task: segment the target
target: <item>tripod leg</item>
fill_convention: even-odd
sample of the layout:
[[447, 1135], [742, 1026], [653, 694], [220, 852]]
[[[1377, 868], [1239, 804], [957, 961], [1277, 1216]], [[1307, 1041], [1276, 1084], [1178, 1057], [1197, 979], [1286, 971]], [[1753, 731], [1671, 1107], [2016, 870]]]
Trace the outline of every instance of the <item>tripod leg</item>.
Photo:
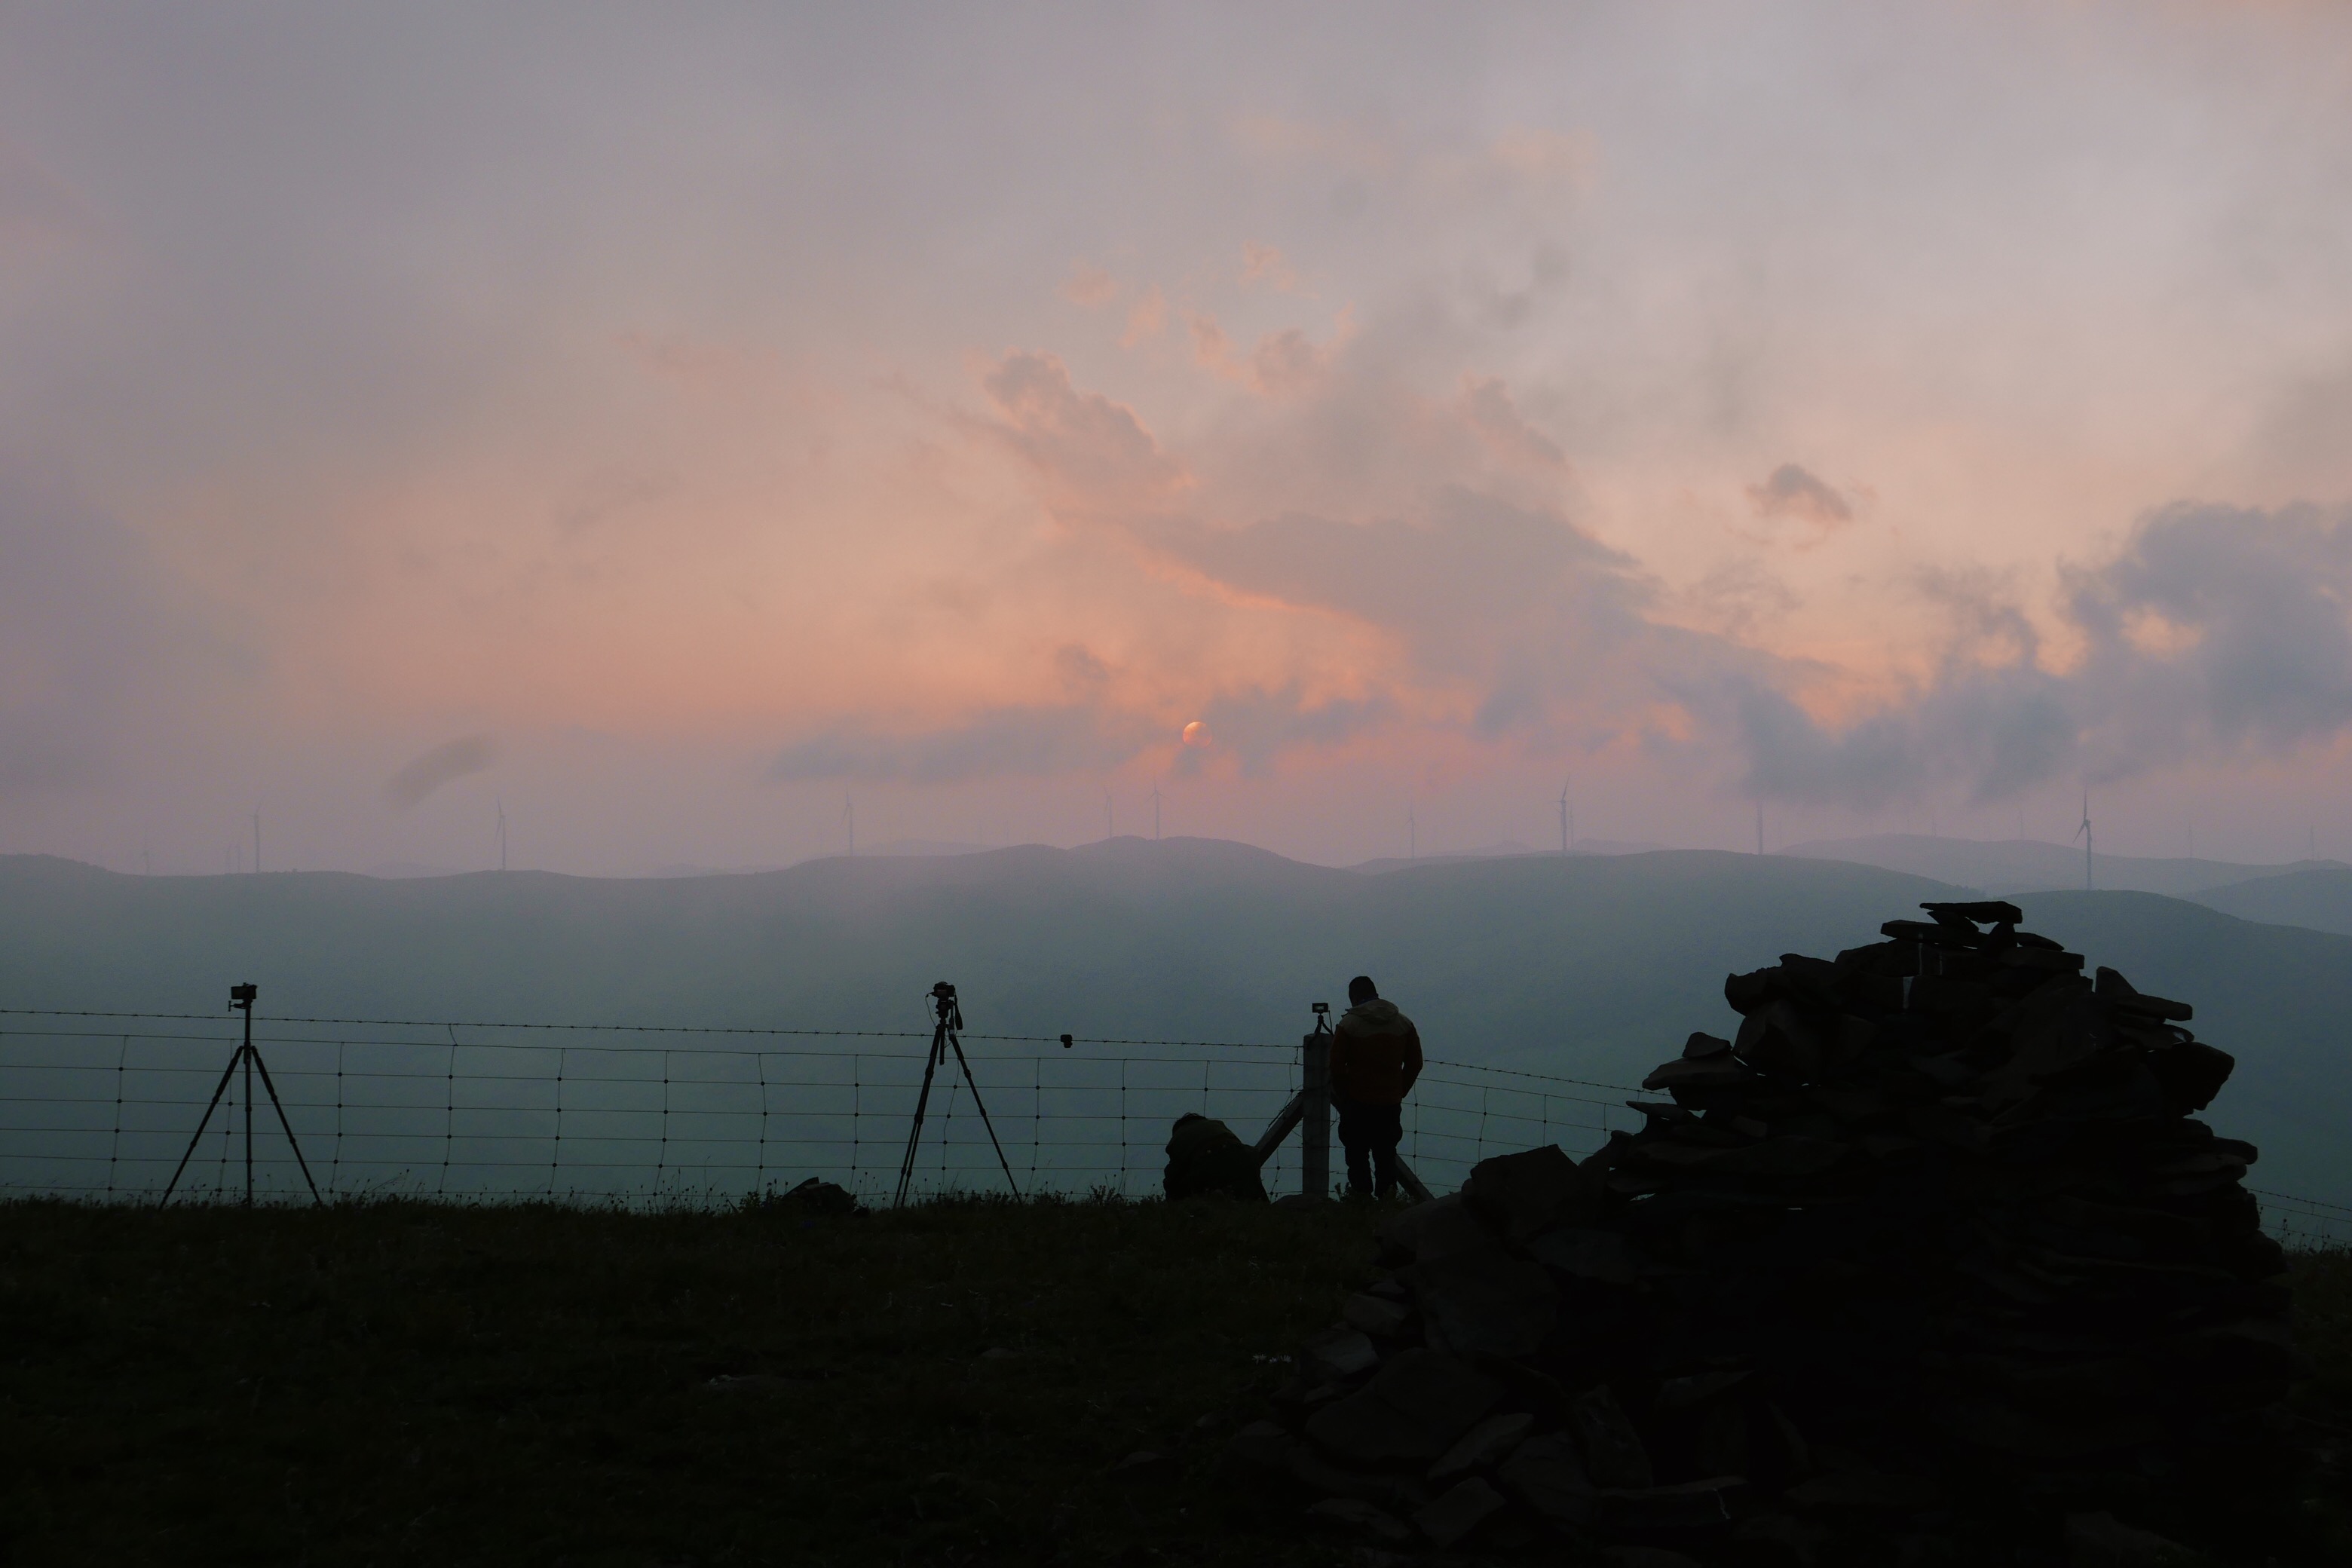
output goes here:
[[317, 1205], [323, 1207], [323, 1200], [308, 1168], [266, 1065], [257, 1050], [252, 1057], [253, 1064], [259, 1068], [262, 1083], [271, 1100], [288, 1141]]
[[252, 1090], [253, 1087], [252, 1065], [255, 1055], [248, 1041], [246, 1049], [246, 1067], [244, 1082], [246, 1116], [244, 1132], [245, 1194], [243, 1206], [248, 1209], [252, 1208], [254, 1194], [253, 1157], [253, 1131], [255, 1103]]
[[922, 1083], [902, 1164], [893, 1207], [903, 1207], [910, 1187], [919, 1138], [936, 1069], [943, 1057], [942, 1040], [946, 1031], [943, 1025], [936, 1032], [927, 1059]]
[[184, 1169], [208, 1125], [210, 1118], [229, 1086], [246, 1047], [240, 1047], [225, 1070], [203, 1118], [157, 1205], [158, 1209], [167, 1205]]
[[967, 1085], [971, 1088], [984, 1127], [997, 1153], [1015, 1199], [1021, 1196], [1016, 1181], [995, 1133], [960, 1042], [953, 1034], [949, 1034], [948, 1039], [962, 1069]]

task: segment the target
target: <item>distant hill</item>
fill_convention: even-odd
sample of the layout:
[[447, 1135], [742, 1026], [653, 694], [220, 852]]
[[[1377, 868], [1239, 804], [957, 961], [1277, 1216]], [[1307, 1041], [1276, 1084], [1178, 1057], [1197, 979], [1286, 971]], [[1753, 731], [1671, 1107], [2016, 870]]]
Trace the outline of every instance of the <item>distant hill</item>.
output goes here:
[[393, 880], [447, 877], [466, 874], [459, 868], [435, 864], [411, 861], [389, 861], [371, 866], [363, 874], [373, 879]]
[[2247, 921], [2299, 926], [2342, 934], [2352, 934], [2352, 869], [2319, 868], [2254, 879], [2197, 894], [2196, 901]]
[[[0, 1005], [215, 1012], [231, 981], [257, 980], [266, 1014], [471, 1020], [753, 1025], [871, 1029], [923, 1026], [922, 991], [940, 977], [961, 985], [971, 1029], [990, 1033], [1289, 1041], [1309, 1024], [1308, 1002], [1343, 1002], [1347, 977], [1367, 972], [1421, 1024], [1432, 1055], [1632, 1085], [1695, 1028], [1730, 1029], [1721, 979], [1792, 952], [1831, 955], [1950, 888], [1920, 877], [1826, 858], [1678, 850], [1622, 857], [1538, 855], [1411, 866], [1378, 876], [1301, 864], [1238, 843], [1125, 838], [1066, 850], [1034, 846], [955, 856], [822, 859], [778, 872], [615, 881], [521, 871], [394, 882], [327, 872], [150, 879], [42, 858], [0, 858]], [[2071, 892], [2028, 898], [2029, 923], [2157, 992], [2195, 1003], [2199, 1034], [2239, 1056], [2242, 1070], [2212, 1115], [2218, 1127], [2266, 1146], [2255, 1184], [2352, 1200], [2352, 1072], [2342, 1034], [2352, 1011], [2352, 938], [2248, 921], [2198, 905], [2145, 894]]]
[[[988, 847], [961, 841], [903, 838], [862, 847], [855, 851], [856, 858], [919, 858], [981, 853]], [[784, 865], [774, 863], [730, 867], [714, 867], [688, 861], [659, 866], [648, 874], [660, 879], [757, 874], [786, 868]], [[830, 855], [807, 857], [807, 860], [835, 858]], [[790, 863], [804, 864], [806, 860]]]
[[[1466, 851], [1410, 858], [1387, 857], [1353, 864], [1346, 868], [1360, 873], [1378, 874], [1415, 867], [1522, 856], [1557, 856], [1558, 850], [1535, 849], [1516, 841], [1506, 841], [1500, 844]], [[1613, 856], [1652, 853], [1667, 847], [1651, 842], [1606, 839], [1580, 839], [1569, 853], [1574, 856]]]
[[921, 857], [963, 855], [985, 852], [989, 846], [964, 841], [916, 838], [905, 838], [887, 841], [858, 848], [855, 853], [859, 857]]
[[391, 882], [331, 872], [148, 879], [43, 858], [0, 858], [0, 998], [13, 1005], [208, 1009], [229, 979], [257, 979], [276, 1012], [468, 1018], [871, 1027], [919, 1017], [919, 993], [941, 975], [962, 984], [975, 1029], [1285, 1040], [1307, 1025], [1310, 1000], [1342, 1000], [1349, 975], [1370, 970], [1458, 1058], [1528, 1059], [1631, 1082], [1696, 1026], [1722, 1024], [1721, 974], [1793, 948], [1835, 951], [1941, 889], [1872, 868], [1700, 852], [1419, 862], [1380, 876], [1307, 865], [1229, 841], [1127, 837], [1067, 850], [1033, 846], [950, 857], [831, 858], [773, 872], [624, 880], [515, 871]]
[[[2028, 892], [2084, 889], [2084, 864], [2082, 848], [2031, 840], [1979, 841], [1918, 835], [1881, 835], [1857, 838], [1814, 841], [1789, 847], [1784, 854], [1877, 866], [1976, 889], [2000, 896]], [[2336, 861], [2300, 861], [2283, 866], [2262, 866], [2195, 858], [2151, 858], [2097, 854], [2093, 860], [2094, 884], [2098, 890], [2156, 892], [2177, 898], [2192, 898], [2211, 889], [2265, 876], [2308, 868], [2351, 869]]]

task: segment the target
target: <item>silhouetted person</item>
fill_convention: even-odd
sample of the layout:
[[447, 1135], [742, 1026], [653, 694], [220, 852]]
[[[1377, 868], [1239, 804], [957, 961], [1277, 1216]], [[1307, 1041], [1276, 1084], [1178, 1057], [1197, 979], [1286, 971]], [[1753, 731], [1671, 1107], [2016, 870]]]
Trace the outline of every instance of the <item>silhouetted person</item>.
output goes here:
[[1329, 1053], [1330, 1085], [1352, 1195], [1374, 1191], [1384, 1199], [1398, 1186], [1396, 1150], [1402, 1136], [1401, 1106], [1424, 1063], [1417, 1030], [1392, 1003], [1380, 997], [1372, 980], [1360, 974], [1349, 984], [1349, 1007], [1335, 1028]]

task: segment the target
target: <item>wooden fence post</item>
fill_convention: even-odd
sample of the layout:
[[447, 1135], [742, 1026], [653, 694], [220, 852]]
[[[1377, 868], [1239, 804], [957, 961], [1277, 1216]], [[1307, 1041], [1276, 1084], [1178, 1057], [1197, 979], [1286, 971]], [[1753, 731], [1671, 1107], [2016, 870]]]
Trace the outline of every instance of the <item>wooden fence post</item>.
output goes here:
[[1329, 1055], [1331, 1034], [1319, 1029], [1304, 1037], [1302, 1071], [1301, 1164], [1301, 1194], [1311, 1200], [1323, 1200], [1330, 1194]]

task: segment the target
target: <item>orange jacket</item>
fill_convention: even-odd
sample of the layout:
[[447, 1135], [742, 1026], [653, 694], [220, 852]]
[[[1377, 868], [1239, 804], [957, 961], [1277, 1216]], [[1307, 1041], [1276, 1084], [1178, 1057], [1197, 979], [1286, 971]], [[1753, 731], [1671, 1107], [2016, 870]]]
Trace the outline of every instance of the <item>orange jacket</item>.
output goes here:
[[1423, 1065], [1421, 1044], [1415, 1026], [1390, 1001], [1377, 997], [1349, 1009], [1335, 1029], [1329, 1053], [1331, 1091], [1335, 1098], [1373, 1104], [1398, 1104], [1409, 1093]]

